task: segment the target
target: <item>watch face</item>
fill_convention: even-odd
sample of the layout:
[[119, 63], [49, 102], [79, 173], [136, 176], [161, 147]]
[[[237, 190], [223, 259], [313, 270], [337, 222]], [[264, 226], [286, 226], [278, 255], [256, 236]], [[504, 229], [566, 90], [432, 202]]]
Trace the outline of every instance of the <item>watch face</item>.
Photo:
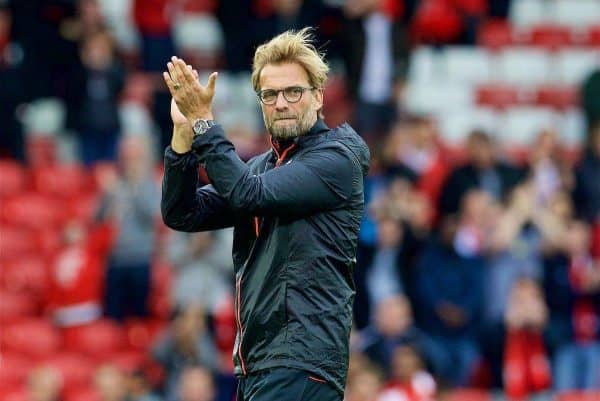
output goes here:
[[213, 120], [204, 120], [200, 119], [196, 121], [195, 122], [193, 126], [193, 130], [196, 135], [202, 135], [214, 124]]
[[193, 129], [196, 134], [202, 134], [208, 129], [208, 125], [206, 121], [202, 120], [197, 120], [194, 125]]

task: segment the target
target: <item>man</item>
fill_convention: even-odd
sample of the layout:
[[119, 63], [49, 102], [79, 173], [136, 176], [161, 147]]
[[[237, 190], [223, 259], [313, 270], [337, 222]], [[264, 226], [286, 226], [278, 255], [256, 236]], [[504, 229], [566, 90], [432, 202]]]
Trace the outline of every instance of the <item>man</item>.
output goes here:
[[[171, 147], [166, 150], [162, 205], [163, 218], [169, 227], [184, 231], [201, 231], [235, 226], [233, 251], [236, 279], [236, 316], [238, 332], [233, 355], [236, 375], [240, 377], [238, 396], [239, 401], [288, 400], [342, 400], [348, 364], [348, 342], [355, 289], [352, 278], [359, 226], [364, 206], [362, 181], [368, 169], [369, 153], [364, 142], [348, 124], [330, 130], [322, 120], [323, 88], [329, 69], [312, 43], [308, 28], [295, 33], [289, 30], [257, 48], [254, 58], [252, 82], [260, 101], [265, 124], [271, 136], [272, 149], [243, 164], [211, 113], [211, 103], [215, 90], [216, 72], [209, 76], [207, 87], [199, 83], [195, 72], [180, 59], [173, 57], [164, 78], [174, 99], [172, 106], [174, 132]], [[204, 164], [212, 185], [196, 189], [198, 164]]]

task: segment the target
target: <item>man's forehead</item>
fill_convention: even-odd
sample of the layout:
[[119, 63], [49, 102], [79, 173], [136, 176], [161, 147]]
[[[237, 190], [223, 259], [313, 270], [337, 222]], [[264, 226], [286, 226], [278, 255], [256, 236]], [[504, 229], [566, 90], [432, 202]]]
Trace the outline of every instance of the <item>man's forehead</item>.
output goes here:
[[302, 66], [296, 63], [283, 63], [281, 64], [268, 64], [261, 70], [259, 82], [261, 89], [270, 88], [276, 89], [291, 86], [306, 86], [309, 84], [308, 75]]

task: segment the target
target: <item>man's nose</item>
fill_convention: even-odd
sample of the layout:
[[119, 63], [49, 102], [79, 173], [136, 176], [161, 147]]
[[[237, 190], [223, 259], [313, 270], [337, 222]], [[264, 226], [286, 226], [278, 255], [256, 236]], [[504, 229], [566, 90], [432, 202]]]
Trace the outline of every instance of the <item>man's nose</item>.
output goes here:
[[288, 103], [283, 94], [283, 92], [279, 92], [276, 99], [275, 106], [278, 109], [284, 109], [288, 107]]

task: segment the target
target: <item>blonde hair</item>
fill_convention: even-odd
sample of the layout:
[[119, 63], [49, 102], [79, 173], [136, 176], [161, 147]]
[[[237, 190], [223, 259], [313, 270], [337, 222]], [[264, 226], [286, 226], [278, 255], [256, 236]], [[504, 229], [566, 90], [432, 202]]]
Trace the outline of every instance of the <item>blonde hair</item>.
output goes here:
[[330, 68], [324, 60], [324, 55], [317, 50], [314, 45], [314, 38], [311, 27], [306, 27], [299, 31], [289, 30], [275, 37], [269, 41], [259, 46], [255, 53], [253, 61], [253, 67], [251, 79], [254, 90], [258, 92], [260, 89], [260, 75], [264, 67], [269, 64], [297, 63], [301, 65], [307, 73], [310, 85], [315, 88], [319, 89], [323, 89]]

